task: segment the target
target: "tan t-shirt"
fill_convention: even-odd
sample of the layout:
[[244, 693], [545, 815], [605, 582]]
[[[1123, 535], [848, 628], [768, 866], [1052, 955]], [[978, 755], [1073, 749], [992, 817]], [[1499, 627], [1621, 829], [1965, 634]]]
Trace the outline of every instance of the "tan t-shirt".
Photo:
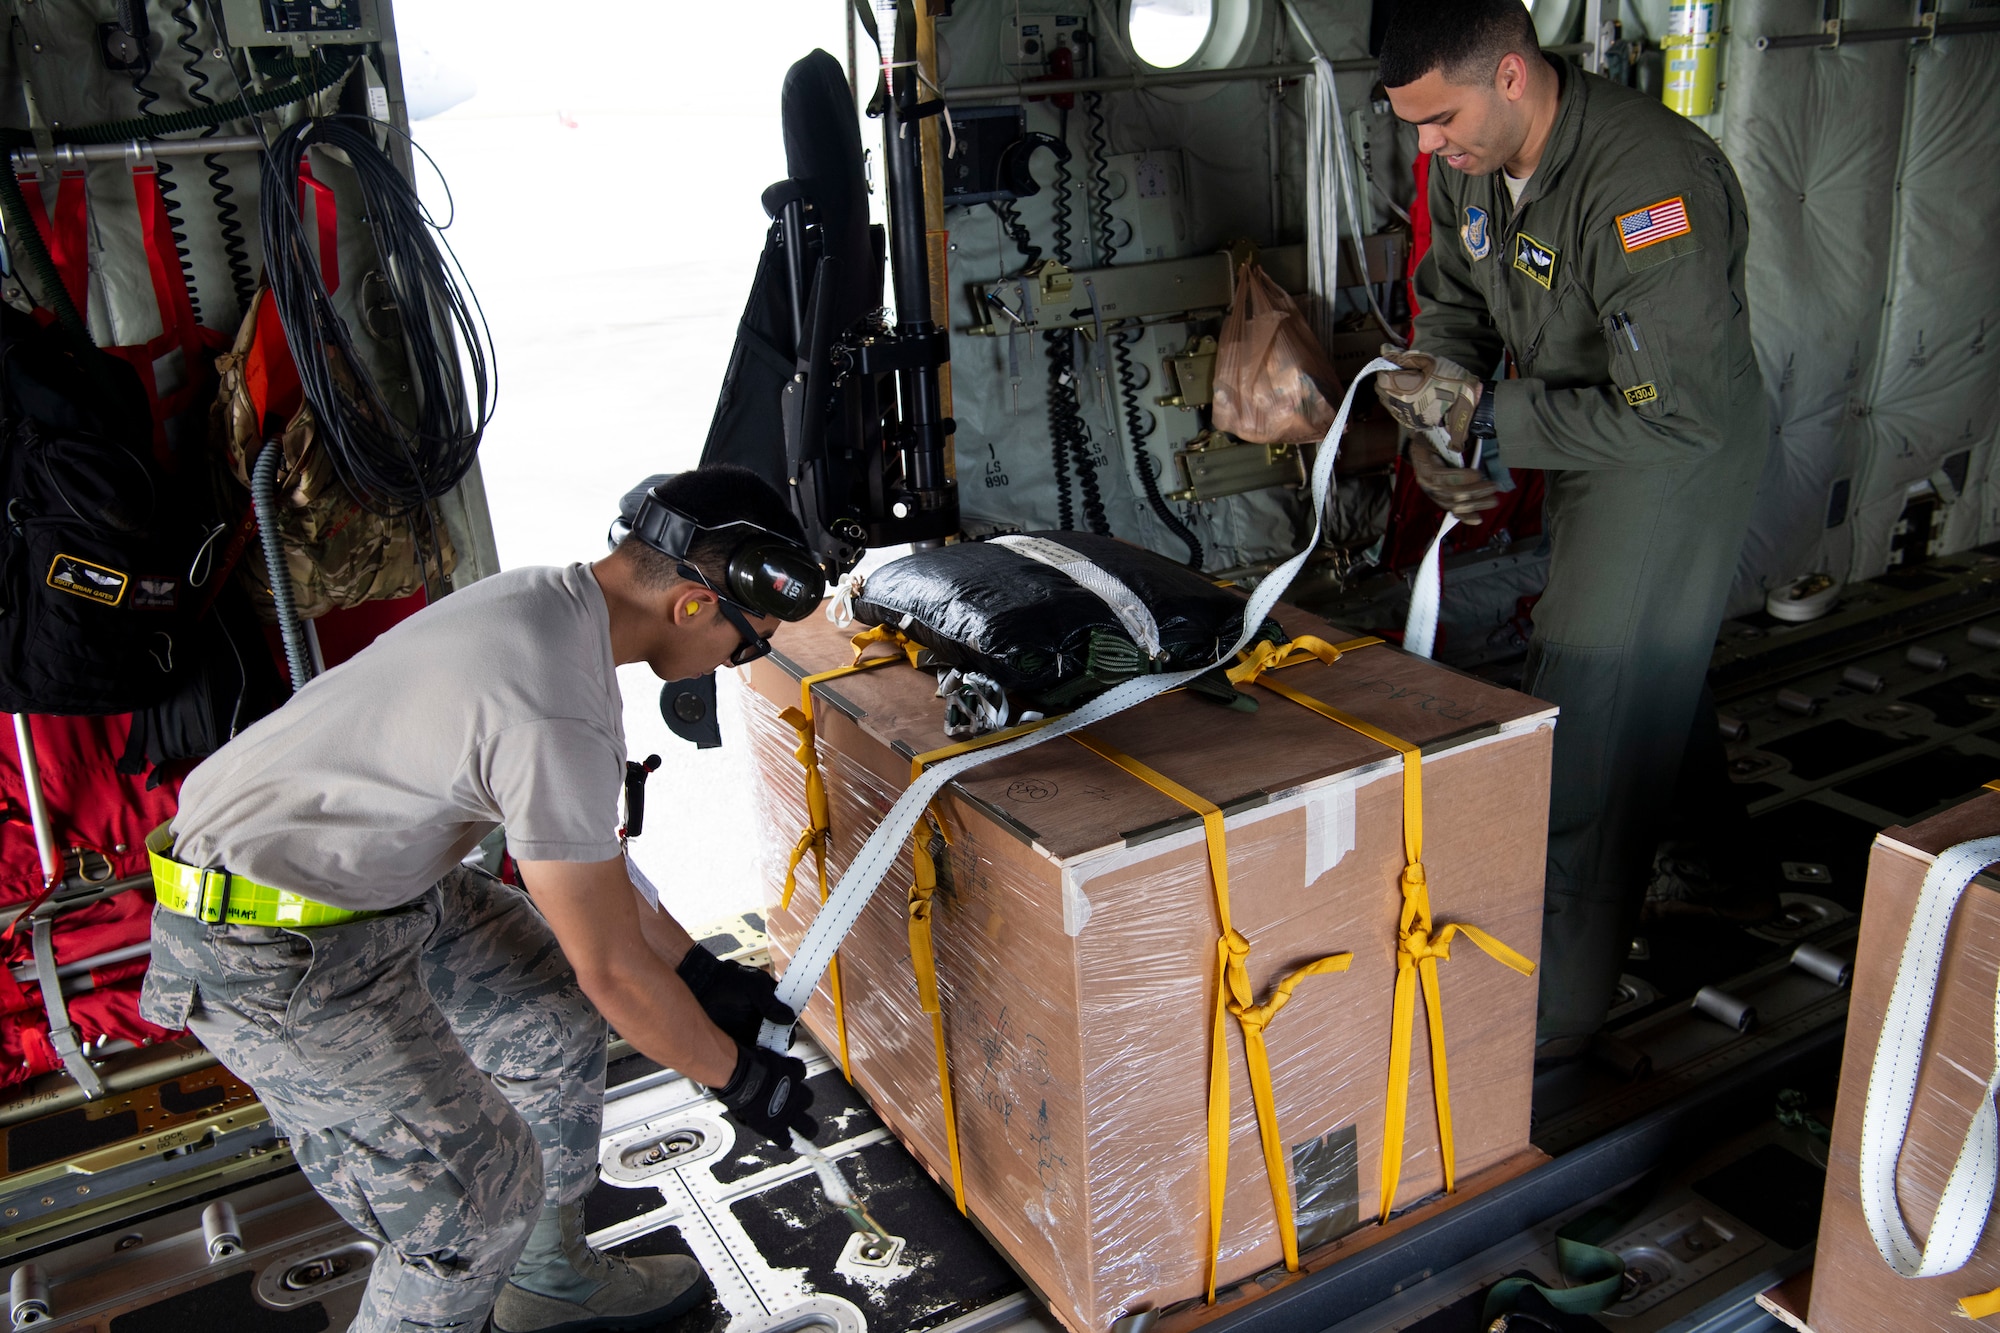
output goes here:
[[325, 673], [196, 768], [184, 785], [174, 826], [177, 860], [216, 867], [351, 911], [391, 908], [420, 896], [499, 824], [506, 825], [509, 849], [519, 859], [594, 862], [620, 856], [617, 827], [626, 751], [606, 603], [588, 565], [510, 570], [474, 584], [390, 629], [356, 657]]

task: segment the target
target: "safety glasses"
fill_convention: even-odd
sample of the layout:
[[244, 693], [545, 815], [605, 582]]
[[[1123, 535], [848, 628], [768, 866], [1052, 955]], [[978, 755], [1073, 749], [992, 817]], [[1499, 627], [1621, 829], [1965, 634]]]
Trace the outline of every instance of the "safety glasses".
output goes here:
[[728, 663], [732, 666], [740, 667], [763, 657], [772, 651], [772, 645], [768, 637], [760, 634], [752, 627], [742, 610], [727, 600], [718, 598], [717, 604], [722, 614], [739, 633], [742, 642], [729, 654]]

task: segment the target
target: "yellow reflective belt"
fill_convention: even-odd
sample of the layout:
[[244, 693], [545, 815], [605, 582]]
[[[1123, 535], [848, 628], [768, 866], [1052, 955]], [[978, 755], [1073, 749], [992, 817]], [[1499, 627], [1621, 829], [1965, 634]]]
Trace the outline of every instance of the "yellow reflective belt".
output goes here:
[[343, 924], [380, 914], [334, 907], [276, 887], [261, 884], [219, 868], [198, 868], [175, 860], [171, 821], [156, 826], [145, 839], [157, 902], [169, 910], [211, 924], [243, 924], [284, 928], [299, 928]]
[[[944, 1022], [937, 984], [932, 932], [932, 901], [937, 886], [935, 862], [929, 848], [925, 821], [920, 821], [912, 836], [913, 883], [908, 896], [908, 935], [921, 1008], [930, 1016], [954, 1198], [962, 1215], [967, 1209]], [[911, 778], [913, 783], [928, 764], [1011, 740], [1046, 726], [1046, 718], [917, 755], [912, 759]], [[949, 846], [948, 826], [934, 806], [927, 813], [927, 820]]]
[[1230, 1101], [1224, 1014], [1234, 1014], [1242, 1029], [1249, 1077], [1285, 1262], [1289, 1271], [1298, 1270], [1297, 1240], [1286, 1163], [1279, 1134], [1264, 1031], [1305, 978], [1347, 970], [1353, 955], [1344, 952], [1320, 958], [1282, 978], [1262, 1004], [1255, 1003], [1246, 965], [1251, 943], [1234, 927], [1231, 917], [1224, 815], [1218, 806], [1138, 761], [1080, 730], [1068, 737], [1202, 816], [1220, 931], [1218, 943], [1217, 1000], [1212, 1026], [1208, 1114], [1209, 1242], [1206, 1263], [1207, 1297], [1214, 1303], [1228, 1165]]
[[1379, 638], [1363, 638], [1334, 646], [1306, 635], [1281, 648], [1259, 643], [1229, 675], [1234, 683], [1256, 683], [1403, 755], [1404, 837], [1406, 864], [1399, 880], [1403, 899], [1399, 922], [1396, 984], [1393, 1005], [1392, 1040], [1381, 1174], [1380, 1220], [1388, 1221], [1400, 1179], [1406, 1126], [1415, 994], [1419, 982], [1424, 993], [1429, 1027], [1434, 1096], [1446, 1192], [1455, 1191], [1455, 1148], [1449, 1096], [1447, 1060], [1437, 972], [1438, 961], [1448, 961], [1451, 941], [1460, 932], [1495, 959], [1525, 976], [1534, 974], [1535, 964], [1475, 926], [1459, 922], [1435, 928], [1422, 861], [1421, 748], [1362, 720], [1264, 676], [1268, 672], [1310, 660], [1333, 664], [1345, 651], [1381, 643]]
[[[803, 767], [809, 826], [800, 834], [791, 851], [781, 895], [780, 910], [788, 908], [796, 886], [797, 869], [809, 851], [815, 858], [820, 904], [826, 903], [829, 895], [826, 861], [830, 840], [830, 804], [819, 767], [813, 718], [812, 689], [816, 684], [905, 660], [900, 655], [867, 660], [800, 679], [800, 707], [783, 709], [779, 717], [793, 727], [800, 743], [793, 753]], [[838, 953], [829, 964], [828, 977], [843, 1076], [852, 1081]], [[857, 658], [862, 649], [857, 643]]]

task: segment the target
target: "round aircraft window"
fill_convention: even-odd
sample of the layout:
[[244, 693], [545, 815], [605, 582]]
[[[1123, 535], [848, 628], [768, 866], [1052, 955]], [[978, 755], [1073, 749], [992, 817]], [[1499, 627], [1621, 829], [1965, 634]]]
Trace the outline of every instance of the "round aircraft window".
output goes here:
[[1127, 34], [1134, 54], [1146, 64], [1159, 69], [1179, 68], [1197, 56], [1215, 25], [1214, 0], [1130, 0], [1127, 18]]

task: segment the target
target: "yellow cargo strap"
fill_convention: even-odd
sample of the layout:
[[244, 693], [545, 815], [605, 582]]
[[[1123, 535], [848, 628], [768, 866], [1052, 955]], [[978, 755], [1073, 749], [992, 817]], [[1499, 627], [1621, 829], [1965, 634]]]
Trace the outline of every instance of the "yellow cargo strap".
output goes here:
[[938, 988], [932, 937], [932, 901], [937, 885], [935, 864], [928, 845], [927, 831], [933, 827], [949, 845], [946, 827], [933, 808], [918, 824], [912, 841], [913, 883], [908, 895], [908, 936], [920, 1007], [930, 1017], [954, 1198], [961, 1215], [967, 1211], [944, 1024]]
[[[900, 655], [858, 661], [849, 666], [807, 676], [800, 680], [800, 707], [783, 709], [779, 717], [793, 727], [800, 743], [793, 753], [805, 771], [805, 795], [809, 824], [795, 842], [789, 858], [779, 908], [787, 909], [795, 890], [797, 869], [808, 852], [815, 857], [819, 900], [823, 905], [829, 898], [826, 858], [830, 842], [830, 804], [818, 763], [813, 715], [812, 688], [817, 684], [905, 660]], [[829, 964], [828, 976], [843, 1076], [852, 1081], [838, 954]], [[857, 644], [857, 660], [862, 649]]]
[[1437, 964], [1448, 960], [1451, 941], [1461, 932], [1494, 959], [1528, 977], [1536, 966], [1519, 953], [1472, 925], [1457, 922], [1435, 928], [1422, 861], [1423, 827], [1420, 748], [1362, 720], [1268, 678], [1266, 673], [1312, 660], [1333, 664], [1347, 651], [1383, 643], [1380, 638], [1364, 638], [1333, 645], [1307, 635], [1281, 647], [1261, 643], [1245, 653], [1243, 663], [1228, 674], [1235, 683], [1255, 683], [1403, 754], [1403, 774], [1405, 867], [1401, 875], [1402, 904], [1398, 934], [1397, 975], [1393, 1005], [1392, 1042], [1381, 1173], [1380, 1220], [1388, 1221], [1400, 1180], [1406, 1125], [1415, 993], [1419, 981], [1424, 994], [1429, 1027], [1434, 1096], [1446, 1192], [1455, 1191], [1455, 1152]]
[[1230, 1095], [1224, 1013], [1235, 1015], [1242, 1030], [1248, 1071], [1285, 1263], [1292, 1272], [1298, 1269], [1298, 1246], [1286, 1162], [1278, 1127], [1264, 1031], [1305, 978], [1347, 970], [1353, 954], [1344, 952], [1320, 958], [1280, 979], [1263, 1003], [1255, 1003], [1247, 969], [1250, 941], [1234, 927], [1231, 917], [1224, 814], [1219, 807], [1148, 766], [1096, 739], [1086, 731], [1077, 731], [1069, 738], [1202, 816], [1216, 908], [1220, 924], [1216, 1000], [1212, 1029], [1208, 1112], [1209, 1240], [1206, 1262], [1207, 1299], [1214, 1303], [1228, 1168], [1230, 1125]]
[[[950, 837], [945, 821], [933, 804], [912, 834], [913, 883], [908, 896], [908, 937], [921, 1008], [930, 1016], [954, 1198], [961, 1215], [967, 1210], [946, 1036], [937, 982], [932, 931], [932, 901], [937, 885], [936, 868], [926, 835], [928, 822], [949, 847]], [[913, 783], [928, 764], [1004, 742], [1046, 726], [1046, 719], [1013, 727], [914, 756], [910, 774]]]
[[220, 870], [192, 867], [172, 859], [173, 841], [169, 823], [163, 823], [147, 834], [146, 843], [158, 903], [169, 910], [210, 924], [231, 923], [285, 928], [338, 925], [374, 916], [377, 912], [342, 909]]

